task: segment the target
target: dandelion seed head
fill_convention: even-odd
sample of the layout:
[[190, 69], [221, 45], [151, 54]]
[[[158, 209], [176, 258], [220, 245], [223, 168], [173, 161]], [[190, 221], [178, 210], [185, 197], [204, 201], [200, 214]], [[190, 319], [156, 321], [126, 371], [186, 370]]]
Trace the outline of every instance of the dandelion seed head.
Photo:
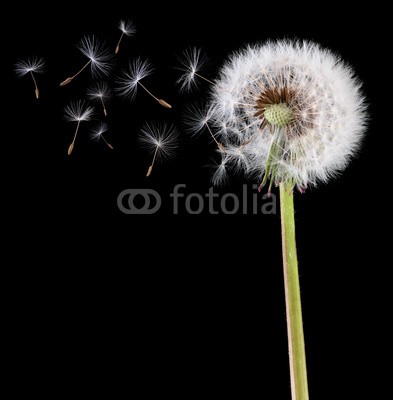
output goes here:
[[119, 29], [127, 36], [132, 36], [134, 33], [135, 35], [136, 29], [134, 23], [130, 20], [121, 20], [119, 24]]
[[33, 56], [34, 57], [30, 57], [23, 59], [19, 60], [15, 65], [15, 71], [17, 75], [21, 77], [31, 72], [34, 73], [43, 73], [45, 70], [45, 62], [43, 57]]
[[234, 171], [242, 170], [249, 175], [260, 177], [266, 169], [268, 161], [271, 165], [271, 178], [275, 183], [288, 182], [300, 188], [309, 187], [328, 180], [342, 171], [359, 148], [366, 128], [367, 116], [364, 96], [361, 91], [361, 85], [353, 71], [340, 57], [312, 42], [297, 42], [283, 40], [247, 48], [235, 54], [223, 67], [220, 76], [212, 90], [211, 115], [213, 126], [218, 128], [224, 147], [228, 149], [226, 164], [231, 165]]
[[183, 73], [177, 81], [180, 86], [180, 90], [185, 92], [189, 92], [193, 89], [197, 87], [197, 79], [199, 78], [197, 74], [206, 66], [207, 62], [207, 57], [201, 53], [201, 49], [194, 47], [184, 51], [181, 57], [178, 58], [180, 65], [178, 68]]
[[91, 61], [90, 66], [91, 72], [94, 77], [98, 77], [103, 75], [107, 76], [111, 69], [112, 65], [111, 61], [112, 57], [107, 48], [93, 35], [89, 35], [82, 38], [80, 42], [77, 47], [82, 53], [86, 57]]
[[165, 123], [157, 122], [147, 122], [142, 128], [139, 136], [139, 140], [142, 146], [148, 149], [152, 153], [157, 152], [157, 158], [162, 160], [163, 159], [172, 158], [176, 152], [178, 145], [178, 133], [175, 127], [171, 125]]
[[119, 95], [132, 99], [134, 99], [136, 95], [138, 82], [150, 75], [153, 71], [151, 64], [147, 60], [143, 60], [139, 57], [130, 61], [127, 68], [123, 70], [120, 76], [117, 80], [117, 87], [116, 89]]
[[80, 100], [70, 102], [65, 108], [64, 111], [65, 119], [70, 122], [76, 122], [89, 121], [92, 117], [94, 113], [93, 107], [89, 106], [84, 100]]

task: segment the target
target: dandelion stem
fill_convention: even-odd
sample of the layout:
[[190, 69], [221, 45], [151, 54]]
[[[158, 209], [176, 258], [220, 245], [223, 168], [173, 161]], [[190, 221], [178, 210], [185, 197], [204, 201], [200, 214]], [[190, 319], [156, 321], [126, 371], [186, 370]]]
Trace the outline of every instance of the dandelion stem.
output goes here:
[[124, 33], [123, 31], [118, 42], [115, 50], [115, 54], [117, 54], [119, 50], [120, 46], [120, 44], [124, 35]]
[[68, 149], [68, 154], [69, 156], [72, 152], [74, 147], [75, 142], [78, 132], [80, 124], [81, 121], [78, 121], [76, 129], [74, 135], [73, 140], [70, 145]]
[[101, 133], [101, 137], [107, 146], [112, 150], [113, 150], [113, 146], [106, 140], [102, 134]]
[[146, 174], [146, 177], [149, 177], [151, 175], [154, 165], [155, 161], [157, 156], [158, 150], [159, 147], [157, 145], [156, 147], [152, 161], [151, 165], [150, 165]]
[[215, 85], [213, 84], [215, 83], [210, 80], [199, 74], [195, 72], [194, 71], [194, 75], [195, 75], [209, 83], [213, 85]]
[[104, 114], [105, 118], [107, 116], [107, 112], [105, 104], [102, 97], [100, 97], [100, 100], [102, 104]]
[[306, 362], [302, 315], [299, 277], [295, 235], [295, 228], [294, 209], [293, 192], [290, 186], [280, 182], [280, 205], [281, 209], [282, 243], [284, 275], [286, 310], [287, 323], [290, 369], [290, 373], [292, 400], [309, 400], [308, 389]]
[[211, 136], [217, 145], [220, 150], [224, 150], [224, 147], [218, 142], [210, 128], [208, 124], [206, 122], [205, 124]]
[[60, 86], [64, 86], [68, 84], [84, 70], [92, 61], [93, 60], [89, 60], [77, 73], [70, 77], [69, 77], [62, 82], [61, 81]]
[[32, 71], [30, 71], [30, 73], [32, 77], [35, 87], [35, 93], [37, 100], [39, 97], [39, 91], [36, 80]]
[[164, 100], [160, 99], [155, 96], [139, 81], [138, 80], [138, 84], [152, 97], [161, 105], [166, 108], [172, 108], [172, 106]]

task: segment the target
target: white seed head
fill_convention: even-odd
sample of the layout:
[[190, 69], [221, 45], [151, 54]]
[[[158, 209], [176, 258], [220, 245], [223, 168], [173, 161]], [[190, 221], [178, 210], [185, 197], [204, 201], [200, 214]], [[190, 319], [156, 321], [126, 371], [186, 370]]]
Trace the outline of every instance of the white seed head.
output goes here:
[[87, 95], [89, 99], [94, 100], [102, 100], [109, 99], [111, 96], [111, 90], [107, 83], [103, 81], [98, 81], [93, 84], [87, 91]]
[[197, 74], [205, 67], [207, 63], [207, 59], [205, 55], [201, 54], [201, 50], [195, 47], [193, 47], [184, 51], [181, 57], [179, 57], [180, 66], [177, 68], [183, 73], [177, 81], [180, 86], [180, 90], [186, 92], [190, 92], [192, 89], [197, 87], [197, 82], [200, 78]]
[[274, 183], [288, 182], [301, 188], [327, 181], [331, 177], [342, 171], [359, 148], [365, 131], [367, 119], [365, 100], [361, 91], [361, 84], [350, 67], [342, 61], [340, 57], [312, 42], [276, 41], [260, 46], [249, 47], [233, 56], [223, 67], [220, 76], [212, 90], [211, 115], [213, 126], [218, 129], [223, 146], [228, 149], [226, 164], [230, 164], [235, 171], [244, 171], [247, 175], [261, 177], [265, 171]]
[[174, 155], [178, 146], [178, 134], [176, 129], [173, 125], [169, 125], [165, 123], [155, 122], [149, 122], [144, 125], [141, 130], [139, 137], [140, 143], [152, 153], [157, 152], [157, 158], [160, 159], [172, 158]]
[[31, 72], [36, 73], [43, 73], [45, 70], [45, 62], [43, 58], [41, 57], [33, 56], [35, 57], [27, 57], [29, 58], [19, 60], [15, 65], [15, 71], [17, 75], [21, 77]]
[[108, 75], [111, 69], [112, 65], [111, 61], [112, 57], [108, 50], [94, 35], [90, 35], [82, 38], [78, 46], [78, 48], [82, 53], [85, 56], [91, 61], [90, 65], [91, 71], [93, 76], [96, 77], [104, 75]]
[[203, 133], [212, 117], [212, 110], [208, 106], [199, 104], [192, 104], [185, 107], [184, 117], [184, 121], [186, 130], [193, 136]]
[[138, 82], [145, 78], [153, 72], [153, 68], [149, 62], [138, 57], [135, 59], [130, 61], [127, 69], [123, 70], [120, 76], [117, 81], [118, 85], [116, 89], [119, 95], [133, 99], [135, 98], [137, 91]]
[[64, 111], [66, 120], [71, 122], [75, 122], [88, 121], [92, 118], [94, 111], [92, 107], [87, 105], [85, 101], [81, 100], [71, 102], [66, 106]]
[[132, 36], [134, 33], [135, 35], [136, 29], [134, 23], [130, 20], [121, 20], [119, 24], [119, 29], [127, 36]]
[[92, 130], [90, 135], [93, 140], [97, 141], [102, 137], [100, 136], [109, 130], [108, 125], [104, 122], [99, 122]]

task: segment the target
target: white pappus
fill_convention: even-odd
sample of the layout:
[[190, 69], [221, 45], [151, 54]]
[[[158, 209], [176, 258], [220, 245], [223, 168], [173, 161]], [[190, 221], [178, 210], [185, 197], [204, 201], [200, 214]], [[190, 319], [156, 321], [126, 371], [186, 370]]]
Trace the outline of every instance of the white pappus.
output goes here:
[[135, 34], [136, 30], [135, 26], [131, 20], [121, 20], [118, 27], [121, 32], [122, 32], [116, 47], [115, 50], [115, 54], [117, 54], [120, 48], [120, 45], [122, 40], [124, 36], [128, 36], [129, 37]]
[[178, 134], [176, 128], [172, 125], [160, 122], [150, 122], [145, 124], [142, 128], [139, 136], [139, 140], [142, 146], [148, 149], [153, 154], [153, 158], [146, 175], [148, 177], [151, 175], [155, 162], [173, 157], [178, 146]]
[[112, 66], [111, 61], [111, 56], [104, 44], [102, 44], [94, 35], [90, 35], [82, 38], [80, 42], [77, 47], [81, 52], [88, 60], [86, 64], [77, 72], [60, 83], [60, 86], [64, 86], [68, 84], [84, 70], [89, 66], [93, 77], [98, 77], [104, 75], [108, 75], [110, 71]]
[[85, 122], [90, 120], [94, 113], [94, 109], [86, 104], [86, 102], [82, 100], [77, 100], [79, 101], [74, 101], [69, 103], [65, 108], [64, 112], [66, 120], [70, 122], [77, 122], [77, 126], [74, 134], [73, 139], [68, 149], [68, 155], [70, 155], [74, 148], [76, 138], [79, 131], [79, 127], [81, 122]]
[[39, 91], [37, 83], [34, 74], [42, 74], [45, 70], [45, 62], [43, 58], [35, 56], [33, 57], [27, 57], [29, 58], [19, 60], [15, 65], [15, 71], [18, 76], [21, 77], [25, 76], [26, 74], [30, 74], [32, 78], [34, 84], [35, 90], [35, 95], [38, 100], [39, 96]]
[[193, 47], [184, 51], [181, 57], [178, 58], [180, 65], [177, 69], [183, 72], [177, 82], [180, 86], [180, 91], [189, 92], [193, 89], [196, 88], [200, 79], [204, 80], [213, 85], [213, 82], [200, 74], [201, 70], [206, 66], [207, 62], [207, 57], [201, 53], [201, 49]]
[[324, 182], [344, 169], [360, 145], [366, 128], [367, 116], [364, 96], [361, 91], [361, 84], [350, 67], [342, 61], [340, 57], [312, 42], [299, 42], [283, 40], [249, 47], [233, 55], [223, 67], [219, 78], [212, 89], [211, 118], [213, 126], [226, 127], [220, 130], [220, 141], [228, 151], [221, 153], [226, 165], [237, 171], [242, 171], [249, 175], [262, 179], [261, 188], [270, 178], [270, 185], [283, 182], [302, 191], [309, 186]]
[[90, 135], [92, 140], [98, 141], [103, 140], [104, 143], [112, 150], [113, 150], [113, 146], [108, 142], [104, 136], [104, 133], [108, 132], [109, 128], [107, 124], [104, 122], [99, 122], [92, 130]]
[[143, 60], [139, 57], [130, 61], [127, 68], [123, 70], [120, 76], [117, 80], [117, 91], [119, 95], [128, 98], [132, 100], [136, 97], [138, 85], [155, 100], [162, 106], [166, 108], [172, 108], [172, 106], [164, 100], [157, 97], [144, 85], [141, 81], [152, 73], [154, 69], [151, 65], [148, 60]]
[[203, 133], [206, 129], [219, 149], [222, 150], [223, 146], [219, 143], [209, 124], [211, 120], [212, 116], [212, 111], [211, 107], [205, 105], [197, 104], [190, 104], [185, 109], [184, 116], [184, 120], [186, 129], [192, 136], [196, 136]]
[[104, 115], [107, 116], [106, 102], [111, 96], [112, 95], [111, 90], [109, 86], [106, 82], [102, 81], [98, 81], [93, 84], [87, 91], [87, 95], [90, 100], [92, 100], [100, 102], [103, 110]]

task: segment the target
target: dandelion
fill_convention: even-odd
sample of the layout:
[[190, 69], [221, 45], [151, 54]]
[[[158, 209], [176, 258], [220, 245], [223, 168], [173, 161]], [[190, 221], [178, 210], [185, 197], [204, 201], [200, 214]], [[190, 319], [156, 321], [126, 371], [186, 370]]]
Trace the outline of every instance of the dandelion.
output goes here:
[[72, 122], [77, 122], [77, 126], [74, 134], [73, 139], [68, 149], [68, 155], [70, 155], [74, 148], [75, 142], [79, 129], [80, 123], [84, 121], [88, 121], [92, 118], [93, 114], [93, 108], [89, 106], [82, 100], [71, 102], [65, 108], [65, 117], [67, 121]]
[[201, 54], [201, 50], [195, 47], [193, 47], [184, 51], [181, 57], [179, 57], [180, 66], [177, 68], [183, 73], [177, 81], [180, 86], [181, 91], [189, 92], [190, 91], [197, 86], [197, 80], [201, 79], [211, 84], [215, 84], [211, 81], [199, 73], [207, 64], [207, 59], [205, 55]]
[[64, 86], [68, 84], [84, 70], [89, 66], [93, 77], [98, 77], [102, 75], [108, 75], [111, 67], [111, 57], [106, 47], [95, 37], [95, 36], [92, 35], [83, 37], [77, 47], [81, 52], [88, 60], [84, 66], [76, 73], [73, 76], [69, 77], [59, 84], [60, 86]]
[[227, 150], [222, 156], [224, 161], [218, 167], [215, 177], [216, 182], [220, 181], [224, 170], [230, 165], [234, 171], [242, 171], [261, 180], [260, 190], [270, 180], [269, 193], [273, 184], [280, 187], [280, 194], [284, 274], [291, 380], [292, 400], [308, 400], [308, 389], [295, 236], [293, 193], [296, 187], [302, 193], [307, 187], [315, 186], [320, 182], [326, 182], [344, 169], [361, 144], [367, 121], [365, 101], [361, 91], [361, 85], [351, 68], [338, 56], [314, 43], [308, 42], [276, 41], [260, 46], [249, 47], [233, 56], [223, 67], [220, 77], [213, 87], [210, 118], [214, 126], [224, 126], [221, 137]]
[[107, 116], [107, 111], [105, 101], [109, 99], [111, 96], [111, 90], [106, 82], [102, 81], [100, 81], [95, 83], [88, 89], [87, 94], [88, 98], [92, 100], [99, 101], [101, 104], [103, 111], [104, 115]]
[[212, 112], [211, 108], [205, 106], [195, 105], [190, 105], [186, 108], [184, 116], [184, 120], [186, 124], [186, 130], [191, 133], [191, 135], [195, 136], [200, 134], [207, 130], [214, 141], [220, 150], [225, 150], [221, 143], [219, 143], [209, 125], [209, 120], [210, 122], [212, 116]]
[[122, 32], [119, 40], [115, 49], [115, 54], [117, 54], [120, 48], [120, 45], [124, 35], [129, 37], [133, 35], [136, 31], [135, 26], [132, 21], [128, 20], [127, 21], [123, 20], [121, 20], [118, 27], [121, 32]]
[[103, 122], [101, 122], [92, 130], [91, 134], [91, 138], [94, 140], [99, 141], [102, 139], [107, 146], [112, 150], [113, 150], [113, 146], [107, 141], [103, 135], [103, 134], [107, 132], [108, 130], [109, 129], [107, 124]]
[[171, 108], [173, 107], [164, 100], [160, 99], [154, 95], [152, 93], [141, 81], [152, 73], [153, 69], [150, 63], [146, 60], [142, 60], [139, 58], [133, 59], [135, 60], [130, 61], [127, 69], [123, 71], [118, 81], [118, 86], [117, 90], [120, 95], [132, 99], [134, 99], [137, 93], [138, 85], [142, 87], [146, 92], [162, 106], [166, 108]]
[[39, 91], [37, 83], [34, 74], [39, 74], [44, 72], [45, 62], [42, 57], [33, 57], [18, 61], [15, 65], [16, 74], [20, 77], [24, 76], [29, 73], [32, 78], [34, 84], [35, 90], [35, 95], [38, 100], [39, 98]]
[[176, 129], [173, 125], [168, 125], [164, 123], [146, 123], [141, 130], [139, 139], [142, 145], [148, 149], [153, 155], [152, 161], [148, 169], [146, 176], [148, 177], [151, 175], [155, 162], [173, 157], [175, 151], [178, 146], [178, 135]]

